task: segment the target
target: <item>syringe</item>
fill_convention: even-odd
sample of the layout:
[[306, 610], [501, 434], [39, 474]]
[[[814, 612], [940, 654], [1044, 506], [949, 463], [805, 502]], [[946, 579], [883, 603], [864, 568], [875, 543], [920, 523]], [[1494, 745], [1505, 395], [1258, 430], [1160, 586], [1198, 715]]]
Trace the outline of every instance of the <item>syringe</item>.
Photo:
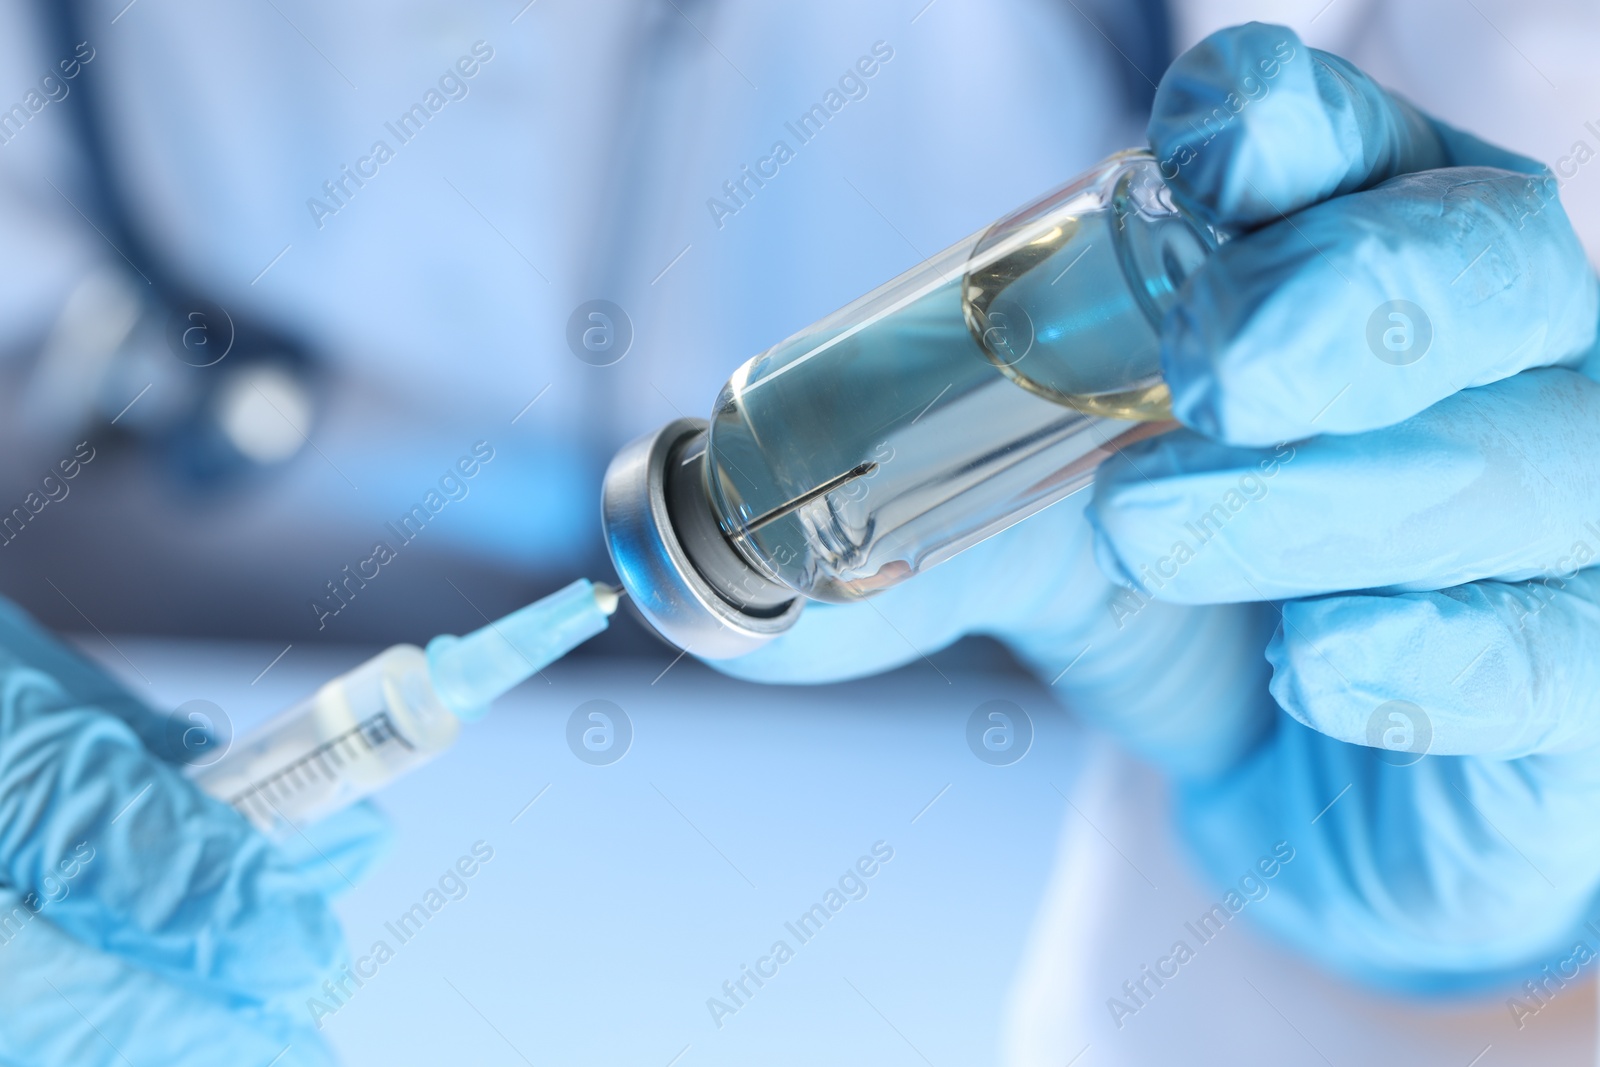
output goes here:
[[424, 648], [398, 644], [320, 687], [312, 696], [283, 712], [194, 776], [200, 788], [233, 806], [263, 831], [276, 834], [313, 822], [368, 795], [448, 748], [457, 739], [462, 723], [482, 717], [490, 702], [604, 629], [618, 604], [619, 590], [603, 584], [581, 579], [463, 637], [439, 635]]

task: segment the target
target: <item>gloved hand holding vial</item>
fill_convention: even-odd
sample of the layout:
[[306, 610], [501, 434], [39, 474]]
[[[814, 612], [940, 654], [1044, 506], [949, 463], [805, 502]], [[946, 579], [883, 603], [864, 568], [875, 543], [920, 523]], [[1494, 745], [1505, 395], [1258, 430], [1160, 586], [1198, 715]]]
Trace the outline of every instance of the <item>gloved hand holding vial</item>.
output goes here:
[[1226, 236], [1178, 207], [1149, 151], [1130, 149], [745, 363], [723, 387], [709, 424], [683, 418], [620, 452], [607, 474], [604, 513], [613, 561], [640, 611], [671, 641], [709, 659], [742, 655], [792, 626], [806, 598], [843, 603], [874, 594], [927, 569], [1091, 483], [1096, 465], [1127, 444], [1175, 428], [1160, 363], [1160, 325], [1186, 280]]
[[[1287, 28], [1254, 24], [1219, 31], [1179, 58], [1162, 78], [1148, 130], [1154, 158], [1179, 204], [1229, 238], [1194, 266], [1160, 325], [1160, 371], [1178, 427], [1120, 450], [1095, 471], [1093, 491], [1050, 508], [866, 604], [815, 604], [780, 628], [758, 620], [744, 627], [763, 647], [718, 666], [744, 678], [795, 683], [843, 680], [913, 662], [972, 632], [997, 637], [1073, 710], [1170, 774], [1184, 840], [1217, 885], [1252, 867], [1262, 843], [1289, 842], [1298, 857], [1253, 916], [1279, 938], [1322, 964], [1374, 986], [1432, 992], [1519, 986], [1527, 974], [1570, 953], [1600, 899], [1600, 717], [1597, 713], [1600, 580], [1592, 545], [1600, 440], [1600, 287], [1547, 168], [1426, 116], [1341, 58], [1309, 47]], [[809, 558], [851, 560], [902, 525], [903, 512], [866, 527], [833, 521], [870, 514], [876, 487], [863, 500], [800, 507]], [[1035, 441], [1018, 421], [988, 425], [960, 451], [974, 464], [999, 464]], [[725, 398], [782, 386], [803, 369], [765, 374], [760, 360], [735, 375]], [[1261, 84], [1264, 63], [1275, 78], [1242, 112], [1229, 109], [1236, 86]], [[787, 467], [805, 462], [766, 435], [758, 440]], [[803, 400], [825, 413], [842, 399], [813, 387]], [[726, 527], [736, 548], [761, 537], [736, 521]], [[730, 459], [748, 475], [762, 470], [749, 448]], [[854, 580], [888, 573], [872, 562]]]

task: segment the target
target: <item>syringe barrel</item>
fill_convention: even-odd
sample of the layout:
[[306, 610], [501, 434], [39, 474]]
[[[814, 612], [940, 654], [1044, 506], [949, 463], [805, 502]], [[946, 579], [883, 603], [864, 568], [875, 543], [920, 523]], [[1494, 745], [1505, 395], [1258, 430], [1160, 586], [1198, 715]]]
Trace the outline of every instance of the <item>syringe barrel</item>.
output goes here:
[[314, 695], [276, 716], [217, 761], [194, 775], [200, 788], [235, 807], [255, 825], [270, 834], [284, 834], [322, 818], [370, 794], [451, 746], [459, 734], [461, 723], [434, 692], [424, 651], [412, 645], [396, 645], [320, 687]]
[[605, 519], [612, 557], [634, 603], [669, 640], [709, 658], [742, 654], [792, 625], [806, 599], [851, 602], [906, 580], [1091, 483], [1095, 467], [1121, 446], [1173, 427], [1160, 365], [1160, 325], [1185, 279], [1223, 238], [1176, 206], [1153, 155], [1132, 150], [1113, 156], [1080, 178], [930, 259], [742, 365], [723, 388], [707, 425], [683, 419], [620, 453], [606, 476]]

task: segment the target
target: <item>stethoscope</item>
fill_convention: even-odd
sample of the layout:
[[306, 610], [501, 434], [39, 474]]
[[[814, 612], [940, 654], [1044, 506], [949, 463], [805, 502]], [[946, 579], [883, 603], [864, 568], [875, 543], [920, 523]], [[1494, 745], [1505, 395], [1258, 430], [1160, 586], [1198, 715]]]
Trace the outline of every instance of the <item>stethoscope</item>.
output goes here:
[[[217, 303], [200, 284], [174, 267], [140, 228], [118, 181], [104, 103], [106, 84], [100, 66], [84, 64], [61, 102], [81, 156], [86, 183], [73, 187], [72, 206], [88, 219], [117, 254], [108, 257], [114, 268], [84, 281], [69, 299], [56, 332], [67, 340], [41, 352], [41, 360], [77, 361], [67, 374], [41, 365], [35, 377], [48, 382], [74, 376], [96, 378], [78, 394], [91, 397], [87, 408], [75, 413], [56, 406], [88, 431], [146, 449], [174, 482], [205, 493], [243, 485], [301, 452], [315, 417], [319, 364], [307, 344], [290, 330]], [[37, 7], [50, 53], [69, 57], [91, 37], [84, 17], [87, 0], [40, 0]], [[85, 358], [83, 337], [96, 337], [96, 330], [79, 328], [70, 317], [112, 324], [97, 334], [116, 350]]]

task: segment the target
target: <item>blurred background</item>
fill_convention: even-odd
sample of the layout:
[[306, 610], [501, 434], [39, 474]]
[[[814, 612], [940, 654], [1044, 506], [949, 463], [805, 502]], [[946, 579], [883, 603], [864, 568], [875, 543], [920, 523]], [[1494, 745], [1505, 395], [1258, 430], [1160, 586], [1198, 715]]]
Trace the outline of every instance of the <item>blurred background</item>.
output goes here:
[[[26, 0], [0, 10], [0, 224], [8, 238], [0, 255], [0, 514], [6, 515], [0, 589], [48, 623], [69, 628], [327, 642], [419, 640], [495, 616], [582, 573], [606, 576], [596, 505], [603, 466], [621, 443], [680, 414], [705, 417], [730, 370], [764, 348], [1141, 136], [1154, 84], [1171, 55], [1215, 27], [1256, 16], [1291, 23], [1313, 44], [1339, 51], [1442, 117], [1555, 164], [1581, 141], [1600, 149], [1593, 5], [1470, 0], [1250, 4], [1185, 0], [922, 0], [755, 5], [695, 0], [350, 3]], [[407, 543], [391, 531], [479, 441], [494, 457]], [[604, 358], [569, 343], [569, 324], [595, 299], [612, 302], [624, 318]], [[1597, 168], [1575, 163], [1561, 195], [1587, 237], [1600, 226]], [[343, 606], [329, 596], [382, 542], [397, 556]], [[832, 91], [843, 106], [804, 143], [790, 128]], [[54, 490], [41, 479], [81, 448], [95, 458]], [[792, 154], [762, 186], [744, 177], [782, 141]], [[641, 638], [621, 626], [596, 651]]]

